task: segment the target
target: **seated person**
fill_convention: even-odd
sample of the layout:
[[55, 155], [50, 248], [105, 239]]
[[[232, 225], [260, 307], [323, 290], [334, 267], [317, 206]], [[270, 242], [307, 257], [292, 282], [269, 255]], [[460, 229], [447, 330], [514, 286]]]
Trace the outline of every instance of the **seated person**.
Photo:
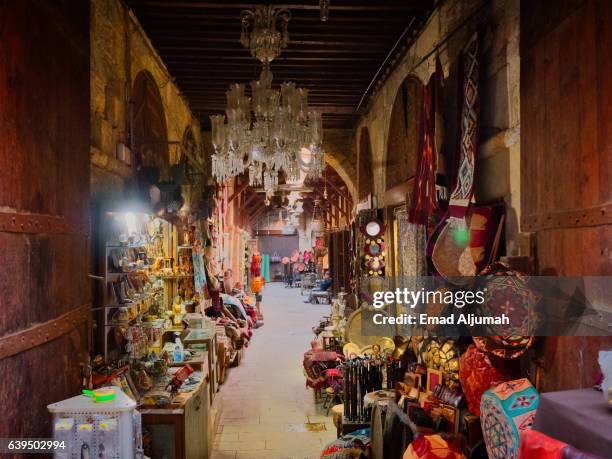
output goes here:
[[232, 277], [233, 273], [231, 269], [228, 269], [224, 272], [223, 277], [223, 293], [227, 294], [231, 294], [232, 292]]
[[305, 302], [312, 303], [317, 293], [323, 292], [327, 292], [331, 288], [332, 284], [332, 278], [329, 270], [326, 270], [323, 278], [319, 283], [319, 284], [312, 289], [308, 298]]

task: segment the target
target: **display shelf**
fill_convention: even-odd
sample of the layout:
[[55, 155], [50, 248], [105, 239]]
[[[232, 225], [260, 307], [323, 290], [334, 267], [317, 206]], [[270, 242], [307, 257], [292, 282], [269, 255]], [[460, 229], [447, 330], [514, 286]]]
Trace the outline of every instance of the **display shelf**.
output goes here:
[[114, 276], [120, 276], [124, 275], [127, 276], [127, 275], [139, 273], [145, 271], [151, 267], [147, 265], [146, 265], [130, 271], [114, 272], [110, 272], [106, 273], [107, 277]]
[[170, 280], [185, 279], [193, 277], [193, 274], [185, 274], [183, 275], [161, 276], [155, 276], [158, 278], [164, 280]]
[[119, 244], [120, 245], [114, 244], [107, 244], [104, 246], [108, 249], [132, 248], [141, 248], [151, 243], [152, 242], [146, 242], [148, 243], [128, 244], [123, 245]]

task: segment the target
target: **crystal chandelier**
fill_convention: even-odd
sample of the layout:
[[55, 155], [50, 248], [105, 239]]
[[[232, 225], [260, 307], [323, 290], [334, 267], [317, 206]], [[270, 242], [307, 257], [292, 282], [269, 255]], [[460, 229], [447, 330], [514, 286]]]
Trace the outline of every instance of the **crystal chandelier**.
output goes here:
[[250, 49], [252, 56], [261, 62], [268, 64], [280, 55], [282, 49], [286, 48], [289, 40], [288, 29], [288, 23], [291, 18], [291, 14], [289, 10], [282, 8], [277, 9], [270, 5], [259, 6], [254, 10], [245, 10], [241, 12], [242, 31], [240, 39], [241, 44], [246, 48]]
[[250, 186], [263, 186], [269, 197], [278, 188], [279, 172], [283, 170], [288, 181], [299, 180], [300, 170], [319, 178], [323, 168], [321, 113], [308, 109], [308, 89], [299, 88], [292, 82], [281, 83], [280, 90], [272, 88], [273, 76], [269, 65], [287, 45], [288, 39], [287, 27], [291, 16], [289, 10], [260, 5], [254, 11], [248, 10], [242, 12], [242, 28], [241, 43], [251, 51], [251, 55], [263, 63], [259, 80], [250, 83], [250, 97], [246, 95], [244, 84], [232, 84], [226, 93], [227, 103], [225, 115], [211, 115], [212, 140], [215, 151], [212, 157], [212, 173], [221, 182], [248, 171]]

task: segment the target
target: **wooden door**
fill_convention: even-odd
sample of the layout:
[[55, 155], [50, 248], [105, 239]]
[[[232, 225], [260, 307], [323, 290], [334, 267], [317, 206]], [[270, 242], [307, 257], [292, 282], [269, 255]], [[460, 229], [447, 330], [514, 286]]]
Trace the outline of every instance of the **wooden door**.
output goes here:
[[[612, 274], [612, 78], [612, 28], [612, 2], [605, 0], [565, 0], [557, 2], [538, 2], [522, 0], [521, 8], [521, 231], [533, 233], [536, 244], [538, 272], [544, 275], [576, 276]], [[549, 390], [592, 386], [598, 372], [597, 353], [599, 349], [612, 347], [612, 339], [589, 337], [547, 338], [544, 349], [547, 364], [542, 382], [542, 389]]]
[[80, 387], [79, 363], [84, 362], [89, 344], [90, 282], [88, 278], [89, 126], [89, 1], [71, 1], [24, 0], [0, 3], [0, 288], [3, 297], [0, 312], [0, 437], [49, 437], [51, 433], [47, 404], [75, 395]]
[[348, 230], [339, 230], [329, 234], [328, 239], [329, 261], [329, 265], [333, 280], [333, 292], [337, 293], [342, 289], [346, 292], [350, 292], [350, 267], [349, 244], [349, 239], [350, 235]]

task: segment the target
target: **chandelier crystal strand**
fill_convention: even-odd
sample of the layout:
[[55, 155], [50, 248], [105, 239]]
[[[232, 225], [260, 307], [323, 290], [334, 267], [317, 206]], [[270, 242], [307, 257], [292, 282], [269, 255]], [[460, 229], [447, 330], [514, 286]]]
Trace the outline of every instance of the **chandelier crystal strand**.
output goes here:
[[[227, 101], [226, 116], [218, 115], [211, 116], [213, 144], [215, 151], [213, 158], [213, 175], [222, 182], [248, 171], [250, 185], [255, 186], [263, 185], [266, 192], [274, 191], [278, 186], [278, 175], [282, 170], [290, 181], [299, 179], [300, 169], [313, 174], [320, 174], [321, 164], [317, 165], [323, 154], [314, 154], [320, 150], [322, 139], [321, 114], [308, 109], [308, 89], [299, 88], [292, 82], [281, 83], [280, 90], [272, 88], [273, 76], [269, 65], [287, 45], [289, 37], [287, 28], [291, 15], [287, 9], [276, 9], [272, 6], [260, 6], [253, 10], [242, 11], [242, 25], [241, 44], [251, 50], [251, 55], [262, 62], [262, 69], [259, 80], [250, 83], [251, 97], [246, 96], [244, 84], [233, 84], [226, 93]], [[303, 149], [309, 149], [312, 153], [310, 162], [306, 165], [300, 156]]]

